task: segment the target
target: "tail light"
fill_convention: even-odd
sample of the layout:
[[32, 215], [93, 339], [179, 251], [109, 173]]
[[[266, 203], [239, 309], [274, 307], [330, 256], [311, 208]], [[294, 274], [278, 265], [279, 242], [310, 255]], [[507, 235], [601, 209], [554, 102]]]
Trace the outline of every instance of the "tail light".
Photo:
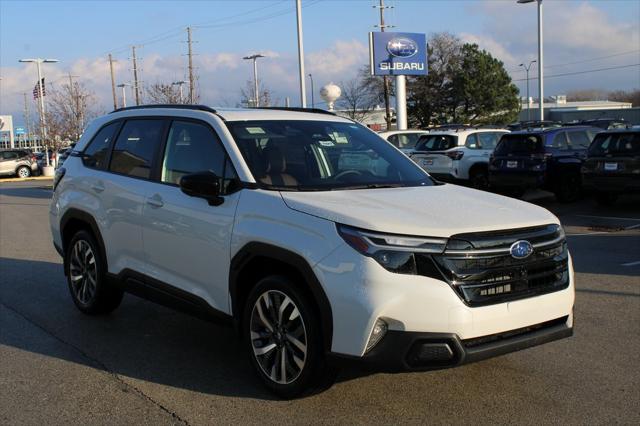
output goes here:
[[37, 161], [37, 157], [34, 155], [31, 156], [31, 161], [32, 163], [36, 163]]
[[459, 160], [463, 158], [464, 152], [462, 151], [448, 151], [450, 152], [446, 152], [446, 155], [453, 160]]

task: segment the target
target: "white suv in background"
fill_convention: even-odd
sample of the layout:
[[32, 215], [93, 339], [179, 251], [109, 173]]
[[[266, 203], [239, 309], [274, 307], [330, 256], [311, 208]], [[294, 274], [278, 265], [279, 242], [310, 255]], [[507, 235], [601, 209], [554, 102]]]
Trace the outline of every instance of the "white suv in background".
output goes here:
[[[78, 309], [89, 315], [110, 313], [119, 305], [125, 291], [205, 318], [227, 321], [235, 326], [257, 376], [276, 394], [289, 399], [332, 380], [336, 366], [356, 360], [383, 372], [418, 371], [461, 365], [570, 336], [573, 329], [574, 279], [571, 259], [559, 220], [544, 209], [518, 200], [438, 182], [375, 133], [353, 121], [324, 112], [266, 109], [213, 110], [207, 106], [135, 106], [115, 111], [92, 122], [55, 177], [50, 219], [54, 245], [62, 256], [71, 296]], [[209, 338], [227, 345], [214, 333]]]
[[452, 130], [431, 130], [428, 135], [421, 136], [410, 157], [415, 162], [437, 179], [447, 182], [458, 183], [466, 183], [477, 189], [488, 189], [488, 166], [490, 157], [501, 136], [510, 132], [503, 129], [475, 128], [465, 128]]
[[378, 134], [407, 155], [410, 155], [414, 150], [416, 144], [421, 136], [428, 134], [429, 130], [394, 130], [381, 132]]

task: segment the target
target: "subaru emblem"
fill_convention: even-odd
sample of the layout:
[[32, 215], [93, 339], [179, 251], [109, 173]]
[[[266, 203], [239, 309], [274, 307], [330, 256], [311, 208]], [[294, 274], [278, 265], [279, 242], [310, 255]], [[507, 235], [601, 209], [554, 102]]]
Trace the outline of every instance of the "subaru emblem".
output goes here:
[[418, 47], [417, 43], [413, 40], [408, 38], [395, 38], [390, 40], [387, 44], [387, 51], [392, 55], [398, 57], [407, 58], [415, 55], [418, 51]]
[[530, 242], [524, 240], [520, 240], [512, 244], [510, 248], [510, 253], [513, 258], [518, 259], [524, 259], [530, 256], [533, 252], [533, 247]]

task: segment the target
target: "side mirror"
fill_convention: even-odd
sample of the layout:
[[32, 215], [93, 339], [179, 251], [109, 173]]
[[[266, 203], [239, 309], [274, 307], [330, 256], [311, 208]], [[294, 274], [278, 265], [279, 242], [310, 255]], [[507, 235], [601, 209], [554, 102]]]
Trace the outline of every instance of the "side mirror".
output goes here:
[[216, 206], [220, 205], [224, 202], [224, 198], [220, 197], [220, 178], [211, 172], [199, 172], [197, 173], [189, 174], [184, 176], [180, 179], [179, 186], [184, 193], [190, 196], [202, 198], [208, 201], [209, 205]]

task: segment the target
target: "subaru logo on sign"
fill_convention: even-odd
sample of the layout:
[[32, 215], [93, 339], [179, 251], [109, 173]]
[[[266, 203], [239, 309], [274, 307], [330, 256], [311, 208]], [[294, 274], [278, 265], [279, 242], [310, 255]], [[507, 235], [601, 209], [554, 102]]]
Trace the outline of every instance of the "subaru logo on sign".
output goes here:
[[417, 43], [413, 40], [408, 38], [395, 38], [390, 40], [387, 44], [387, 51], [392, 55], [398, 57], [406, 58], [414, 56], [418, 51], [418, 47]]
[[533, 253], [533, 247], [529, 241], [520, 240], [512, 244], [510, 248], [510, 253], [513, 258], [518, 259], [525, 259]]

